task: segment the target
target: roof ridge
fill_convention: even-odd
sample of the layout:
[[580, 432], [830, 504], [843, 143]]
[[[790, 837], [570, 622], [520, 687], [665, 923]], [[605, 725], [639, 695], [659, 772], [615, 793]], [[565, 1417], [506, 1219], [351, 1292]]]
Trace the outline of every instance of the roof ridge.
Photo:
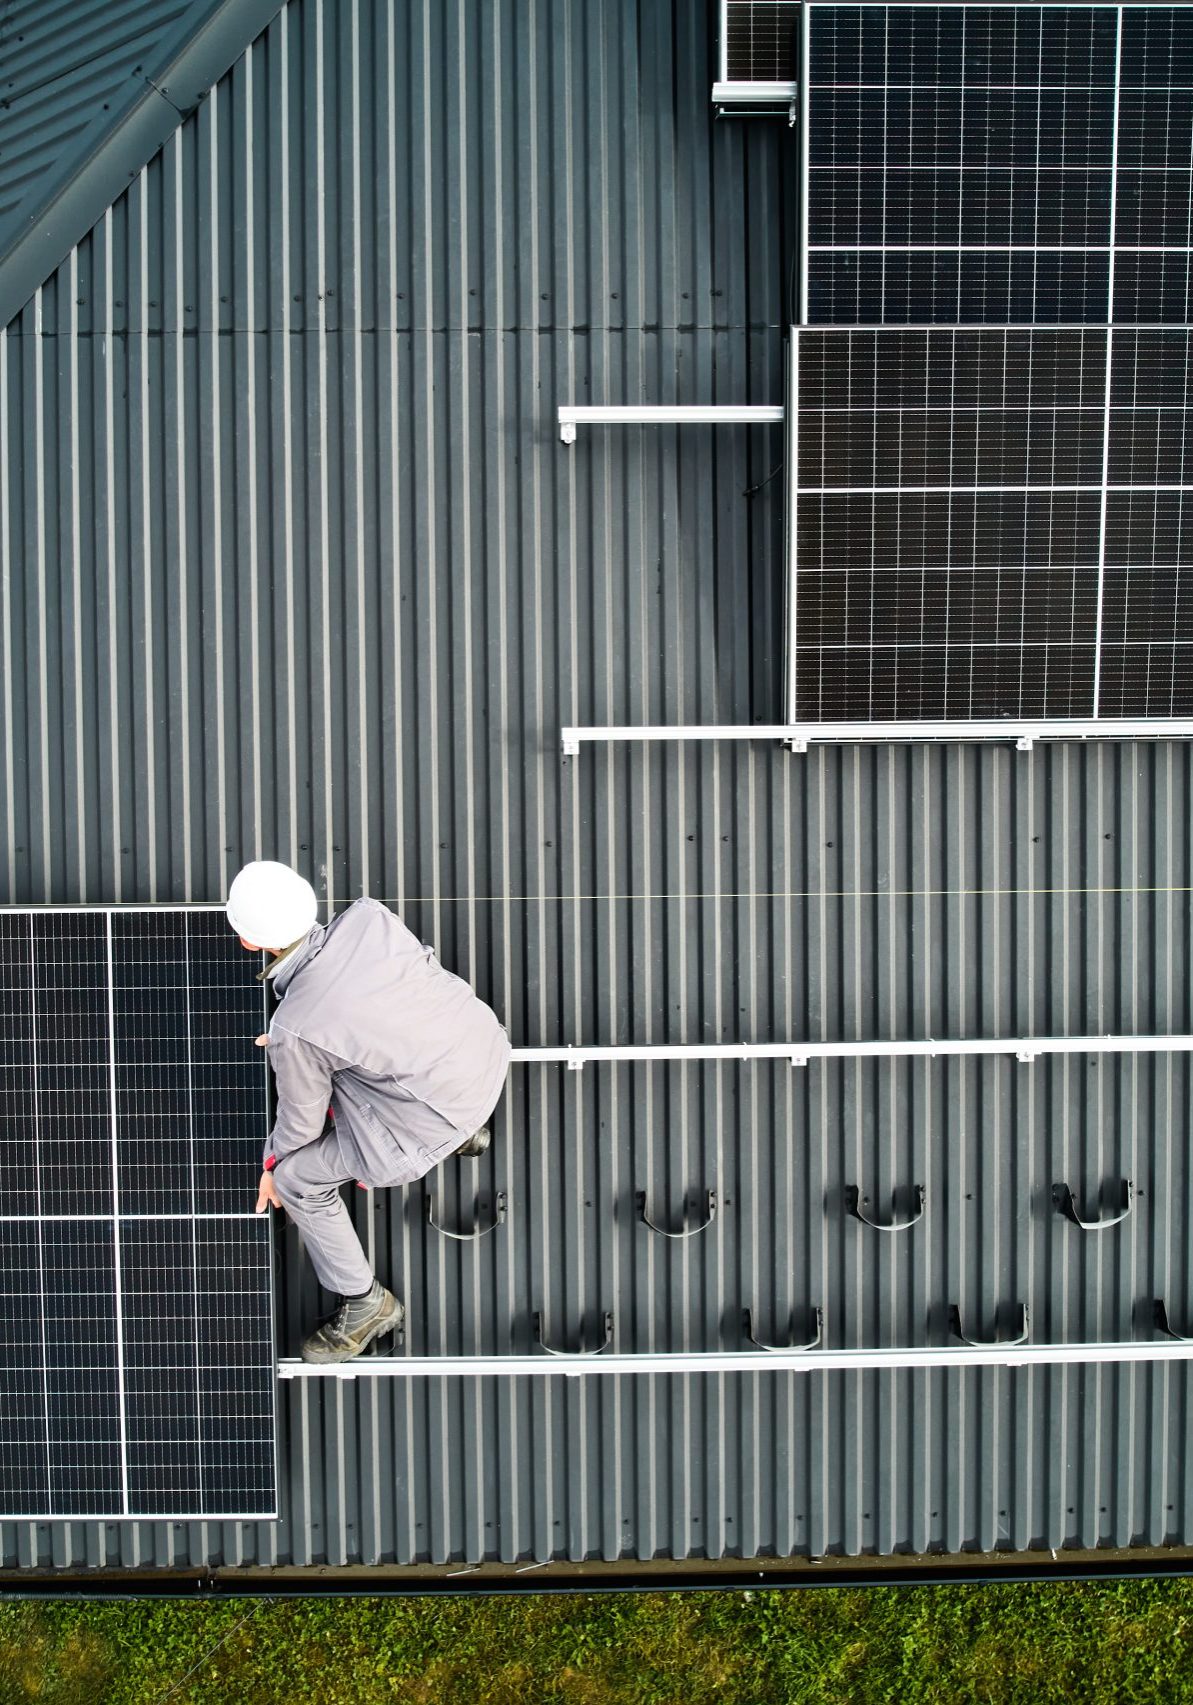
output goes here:
[[8, 232], [0, 231], [0, 328], [15, 320], [41, 286], [222, 77], [281, 10], [286, 0], [193, 0], [173, 27], [164, 29], [132, 72], [125, 72], [105, 110], [78, 134], [10, 217]]

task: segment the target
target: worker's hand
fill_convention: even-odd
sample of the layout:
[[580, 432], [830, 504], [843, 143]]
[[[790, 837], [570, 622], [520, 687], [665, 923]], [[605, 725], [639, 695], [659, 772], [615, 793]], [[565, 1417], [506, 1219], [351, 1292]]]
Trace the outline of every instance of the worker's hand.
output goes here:
[[258, 1047], [264, 1047], [268, 1045], [269, 1041], [269, 1037], [268, 1033], [263, 1033], [255, 1038], [255, 1045]]
[[258, 1198], [255, 1211], [260, 1214], [266, 1211], [267, 1207], [272, 1206], [280, 1210], [283, 1206], [275, 1185], [271, 1171], [263, 1171], [260, 1178]]

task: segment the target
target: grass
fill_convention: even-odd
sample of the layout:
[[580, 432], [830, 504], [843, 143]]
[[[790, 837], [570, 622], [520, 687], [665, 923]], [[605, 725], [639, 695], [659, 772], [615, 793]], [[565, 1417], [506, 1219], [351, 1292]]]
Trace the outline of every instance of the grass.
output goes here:
[[973, 1586], [469, 1599], [67, 1603], [0, 1603], [0, 1705], [252, 1705], [269, 1700], [351, 1705], [396, 1701], [432, 1705], [530, 1705], [540, 1701], [642, 1705], [776, 1705], [939, 1701], [1112, 1702], [1193, 1700], [1193, 1581], [1133, 1582], [1116, 1585]]

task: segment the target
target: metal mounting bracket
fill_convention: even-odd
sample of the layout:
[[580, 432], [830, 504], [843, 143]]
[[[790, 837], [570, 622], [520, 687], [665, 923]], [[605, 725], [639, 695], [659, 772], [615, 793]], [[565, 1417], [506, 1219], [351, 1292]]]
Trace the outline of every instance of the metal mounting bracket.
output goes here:
[[765, 1342], [755, 1335], [752, 1322], [752, 1311], [748, 1309], [743, 1310], [743, 1323], [746, 1336], [758, 1349], [777, 1354], [812, 1351], [819, 1347], [822, 1339], [823, 1323], [823, 1314], [820, 1307], [816, 1305], [811, 1311], [811, 1316], [815, 1326], [815, 1335], [809, 1342], [783, 1345], [776, 1345]]
[[636, 1196], [639, 1217], [644, 1225], [654, 1233], [672, 1240], [682, 1240], [695, 1236], [708, 1229], [716, 1218], [717, 1202], [716, 1192], [709, 1188], [705, 1193], [705, 1219], [698, 1224], [690, 1226], [686, 1223], [687, 1216], [685, 1203], [682, 1216], [683, 1222], [682, 1229], [675, 1231], [669, 1230], [653, 1221], [647, 1211], [647, 1199], [645, 1191], [638, 1191]]
[[784, 723], [588, 725], [561, 730], [582, 743], [677, 743], [713, 741], [777, 742], [797, 752], [807, 746], [897, 742], [917, 745], [939, 741], [970, 743], [997, 742], [1028, 752], [1039, 742], [1065, 740], [1193, 740], [1193, 719], [1122, 719], [1100, 718], [1024, 722], [1000, 719], [905, 722], [819, 722], [790, 720]]
[[1029, 1318], [1027, 1306], [1019, 1302], [1019, 1332], [1011, 1337], [998, 1332], [992, 1339], [976, 1338], [966, 1334], [963, 1328], [959, 1305], [950, 1302], [948, 1314], [950, 1332], [964, 1344], [977, 1348], [991, 1347], [997, 1345], [1021, 1345], [1027, 1342], [1029, 1327]]
[[587, 1348], [582, 1340], [579, 1349], [558, 1351], [545, 1341], [544, 1332], [544, 1319], [541, 1312], [535, 1311], [533, 1318], [533, 1324], [536, 1342], [543, 1351], [554, 1356], [593, 1356], [598, 1355], [608, 1348], [613, 1336], [613, 1315], [611, 1311], [605, 1311], [602, 1315], [603, 1341], [594, 1348]]
[[783, 423], [784, 405], [734, 404], [636, 404], [586, 405], [560, 405], [557, 410], [557, 421], [561, 442], [572, 445], [576, 440], [578, 425], [608, 426], [621, 424], [645, 426], [703, 424], [710, 425], [733, 424], [742, 425]]
[[507, 1197], [506, 1192], [498, 1190], [495, 1196], [495, 1217], [490, 1224], [482, 1226], [478, 1219], [471, 1231], [453, 1231], [437, 1221], [434, 1216], [435, 1204], [433, 1195], [428, 1193], [426, 1198], [425, 1213], [427, 1224], [442, 1235], [461, 1242], [472, 1242], [488, 1235], [504, 1222], [507, 1205]]
[[[1083, 1231], [1102, 1231], [1119, 1224], [1130, 1216], [1134, 1192], [1131, 1180], [1124, 1178], [1117, 1181], [1117, 1202], [1109, 1213], [1086, 1219], [1078, 1211], [1072, 1190], [1065, 1181], [1055, 1182], [1052, 1187], [1052, 1201], [1057, 1212]], [[1105, 1184], [1099, 1192], [1101, 1201], [1105, 1202], [1108, 1193]]]
[[1193, 1338], [1177, 1332], [1171, 1327], [1165, 1303], [1162, 1299], [1155, 1299], [1153, 1303], [1153, 1314], [1154, 1324], [1157, 1330], [1167, 1337], [1181, 1344], [1193, 1344]]
[[796, 1067], [829, 1060], [1007, 1056], [1028, 1063], [1047, 1056], [1094, 1056], [1109, 1054], [1193, 1053], [1193, 1034], [1165, 1036], [1099, 1036], [902, 1039], [742, 1043], [575, 1044], [514, 1047], [511, 1061], [520, 1064], [565, 1064], [573, 1071], [585, 1065], [624, 1062], [783, 1060]]
[[862, 1199], [858, 1186], [850, 1185], [845, 1187], [845, 1204], [847, 1212], [865, 1226], [881, 1232], [898, 1232], [909, 1228], [922, 1219], [925, 1209], [926, 1194], [924, 1185], [916, 1184], [911, 1187], [912, 1212], [909, 1217], [885, 1221], [877, 1220], [861, 1210]]

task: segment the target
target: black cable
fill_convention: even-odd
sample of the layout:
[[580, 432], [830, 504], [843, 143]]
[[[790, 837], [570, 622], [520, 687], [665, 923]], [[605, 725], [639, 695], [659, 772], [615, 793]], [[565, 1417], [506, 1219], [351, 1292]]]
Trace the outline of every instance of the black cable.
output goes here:
[[760, 481], [743, 491], [743, 497], [750, 498], [761, 490], [782, 471], [784, 463], [780, 462], [771, 472]]

